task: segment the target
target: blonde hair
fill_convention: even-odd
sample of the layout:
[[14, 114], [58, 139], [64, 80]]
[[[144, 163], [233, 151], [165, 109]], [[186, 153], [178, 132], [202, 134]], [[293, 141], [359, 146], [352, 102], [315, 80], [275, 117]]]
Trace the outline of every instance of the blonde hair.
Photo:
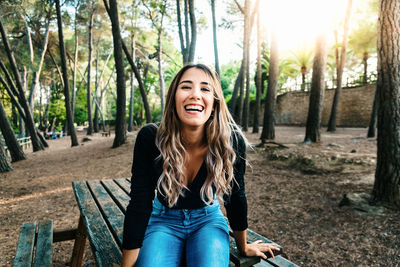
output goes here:
[[[182, 76], [188, 69], [195, 68], [204, 71], [211, 81], [211, 86], [214, 90], [214, 109], [213, 113], [205, 124], [205, 141], [208, 145], [208, 149], [205, 160], [208, 174], [205, 182], [202, 186], [200, 192], [201, 199], [209, 206], [213, 200], [213, 187], [215, 187], [217, 196], [221, 197], [224, 194], [230, 194], [231, 190], [231, 184], [234, 180], [233, 165], [236, 159], [236, 154], [233, 148], [233, 142], [232, 138], [237, 138], [237, 135], [241, 135], [247, 144], [247, 142], [239, 128], [234, 121], [225, 102], [219, 78], [215, 72], [205, 65], [189, 63], [182, 68], [177, 74], [173, 80], [168, 90], [165, 108], [160, 126], [157, 131], [156, 143], [163, 161], [163, 171], [158, 181], [157, 186], [158, 191], [166, 197], [168, 202], [169, 207], [174, 206], [181, 195], [183, 196], [183, 188], [187, 188], [184, 183], [185, 147], [184, 147], [180, 130], [180, 121], [176, 111], [175, 95], [177, 88]], [[231, 133], [236, 131], [236, 135]]]

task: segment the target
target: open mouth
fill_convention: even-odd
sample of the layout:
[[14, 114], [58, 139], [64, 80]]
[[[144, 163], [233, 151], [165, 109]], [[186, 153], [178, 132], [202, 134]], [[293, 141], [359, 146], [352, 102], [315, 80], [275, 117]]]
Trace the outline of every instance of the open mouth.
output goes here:
[[204, 107], [199, 105], [187, 105], [184, 107], [186, 111], [193, 112], [202, 112], [204, 109]]

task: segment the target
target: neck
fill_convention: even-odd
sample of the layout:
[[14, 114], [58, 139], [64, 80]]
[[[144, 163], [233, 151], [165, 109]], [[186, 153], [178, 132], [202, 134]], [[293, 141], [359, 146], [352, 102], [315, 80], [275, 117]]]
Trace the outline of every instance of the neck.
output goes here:
[[195, 128], [185, 127], [181, 129], [181, 132], [182, 140], [186, 149], [192, 148], [196, 148], [204, 146], [205, 136], [204, 131], [204, 127]]

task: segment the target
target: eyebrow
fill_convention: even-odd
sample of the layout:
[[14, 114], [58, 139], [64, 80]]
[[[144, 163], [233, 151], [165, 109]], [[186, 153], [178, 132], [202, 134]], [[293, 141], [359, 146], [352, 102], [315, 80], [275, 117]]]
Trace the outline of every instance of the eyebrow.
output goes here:
[[[194, 83], [190, 80], [186, 80], [182, 81], [178, 84], [187, 83], [192, 83], [190, 84]], [[209, 85], [209, 83], [207, 82], [203, 82], [205, 81], [201, 82], [201, 84], [205, 85]]]

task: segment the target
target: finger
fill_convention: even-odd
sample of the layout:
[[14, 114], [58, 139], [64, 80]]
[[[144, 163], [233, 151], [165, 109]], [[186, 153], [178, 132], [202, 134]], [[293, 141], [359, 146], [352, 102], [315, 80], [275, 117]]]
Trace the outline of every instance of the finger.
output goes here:
[[267, 256], [263, 253], [261, 251], [257, 251], [256, 255], [260, 257], [261, 257], [266, 260], [267, 258]]
[[272, 250], [271, 249], [270, 247], [267, 251], [271, 256], [273, 258], [274, 258], [274, 254]]

